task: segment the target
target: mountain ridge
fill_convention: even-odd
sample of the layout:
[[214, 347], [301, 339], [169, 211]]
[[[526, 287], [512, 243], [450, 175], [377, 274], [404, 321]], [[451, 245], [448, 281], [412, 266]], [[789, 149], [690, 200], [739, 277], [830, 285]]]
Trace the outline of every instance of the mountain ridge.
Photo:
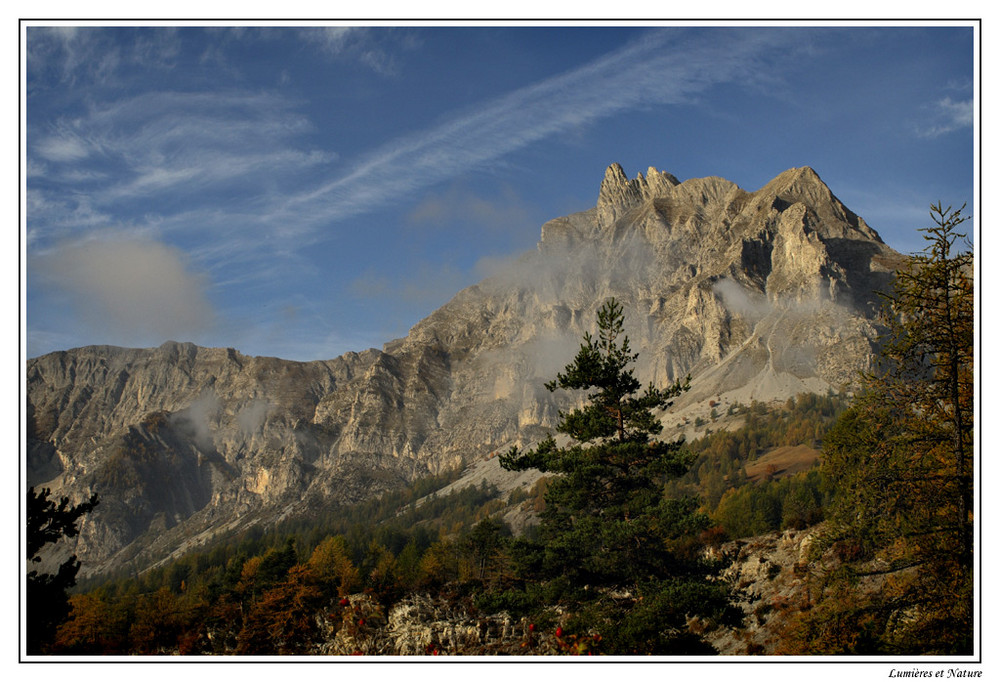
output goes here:
[[84, 348], [50, 354], [28, 361], [28, 482], [75, 498], [97, 490], [105, 502], [85, 520], [76, 548], [87, 573], [148, 565], [156, 558], [223, 534], [337, 502], [351, 502], [403, 484], [417, 476], [467, 464], [514, 444], [527, 444], [547, 434], [572, 397], [549, 394], [542, 386], [570, 357], [583, 332], [593, 330], [595, 308], [614, 295], [628, 310], [627, 330], [640, 357], [636, 374], [659, 385], [692, 374], [694, 387], [663, 419], [669, 426], [714, 398], [747, 402], [840, 388], [869, 363], [877, 329], [877, 295], [901, 260], [862, 219], [845, 207], [809, 166], [785, 171], [754, 193], [715, 176], [684, 181], [651, 167], [630, 180], [616, 163], [606, 170], [594, 208], [545, 222], [538, 247], [467, 289], [384, 347], [306, 363], [243, 355], [235, 350], [168, 342], [155, 349]]

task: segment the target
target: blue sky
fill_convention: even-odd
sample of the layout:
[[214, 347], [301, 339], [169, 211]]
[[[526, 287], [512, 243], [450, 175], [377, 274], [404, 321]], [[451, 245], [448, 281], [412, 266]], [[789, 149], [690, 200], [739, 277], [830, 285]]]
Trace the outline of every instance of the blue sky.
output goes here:
[[787, 168], [812, 165], [839, 198], [901, 252], [920, 250], [930, 202], [973, 206], [973, 30], [970, 26], [782, 27], [422, 27], [382, 25], [363, 27], [80, 27], [28, 25], [22, 55], [26, 62], [24, 172], [27, 356], [89, 344], [155, 346], [169, 339], [301, 360], [330, 358], [390, 341], [504, 260], [534, 248], [545, 220], [593, 207], [606, 166], [618, 161], [631, 177], [653, 165], [680, 178], [723, 176], [751, 192]]

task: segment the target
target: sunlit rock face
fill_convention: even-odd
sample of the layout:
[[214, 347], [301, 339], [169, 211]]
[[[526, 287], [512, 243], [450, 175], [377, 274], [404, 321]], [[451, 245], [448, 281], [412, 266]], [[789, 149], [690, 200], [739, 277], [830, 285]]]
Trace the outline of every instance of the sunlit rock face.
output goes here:
[[87, 517], [75, 549], [87, 574], [121, 568], [139, 569], [226, 533], [378, 494], [419, 476], [486, 458], [515, 444], [528, 444], [548, 434], [563, 409], [582, 397], [550, 393], [542, 386], [573, 357], [584, 332], [595, 330], [596, 310], [612, 295], [622, 303], [640, 380], [663, 385], [691, 374], [693, 387], [663, 418], [667, 427], [706, 400], [764, 401], [843, 387], [871, 363], [879, 290], [885, 290], [903, 258], [884, 244], [874, 230], [841, 203], [810, 167], [788, 170], [754, 193], [721, 178], [678, 179], [652, 168], [630, 180], [617, 164], [605, 173], [594, 208], [545, 223], [537, 249], [497, 269], [493, 276], [467, 289], [384, 348], [308, 363], [245, 356], [236, 351], [173, 343], [146, 350], [92, 347], [54, 353], [29, 361], [27, 369], [28, 482], [77, 499], [98, 491], [103, 502]]

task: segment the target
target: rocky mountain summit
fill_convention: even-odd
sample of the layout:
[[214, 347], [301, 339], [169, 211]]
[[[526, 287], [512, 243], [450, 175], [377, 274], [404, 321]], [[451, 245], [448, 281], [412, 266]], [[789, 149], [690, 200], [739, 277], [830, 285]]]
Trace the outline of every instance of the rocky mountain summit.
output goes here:
[[692, 389], [662, 419], [670, 428], [712, 400], [764, 401], [843, 387], [870, 362], [876, 330], [877, 290], [885, 290], [902, 259], [858, 216], [845, 207], [810, 167], [788, 170], [754, 193], [721, 178], [678, 179], [652, 168], [630, 180], [616, 163], [607, 170], [594, 208], [545, 223], [537, 249], [470, 287], [415, 326], [406, 338], [332, 360], [301, 363], [170, 342], [151, 350], [91, 347], [55, 353], [30, 360], [27, 367], [28, 483], [79, 499], [97, 491], [103, 502], [85, 521], [75, 549], [87, 575], [122, 568], [138, 570], [219, 536], [315, 509], [376, 495], [423, 474], [473, 463], [515, 444], [528, 444], [547, 434], [572, 397], [549, 393], [542, 385], [571, 359], [584, 332], [594, 330], [596, 309], [612, 295], [624, 304], [632, 347], [639, 352], [638, 378], [661, 385], [692, 374]]

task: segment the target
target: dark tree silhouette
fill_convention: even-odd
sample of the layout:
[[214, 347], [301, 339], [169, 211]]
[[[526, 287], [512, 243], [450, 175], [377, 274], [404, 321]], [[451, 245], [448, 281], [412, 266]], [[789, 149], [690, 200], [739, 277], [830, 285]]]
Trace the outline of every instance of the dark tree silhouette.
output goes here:
[[[26, 621], [27, 653], [32, 654], [44, 654], [51, 643], [57, 627], [67, 616], [69, 612], [67, 589], [75, 585], [80, 563], [74, 554], [62, 563], [54, 574], [41, 573], [32, 569], [27, 575], [26, 606]], [[77, 522], [85, 514], [90, 512], [99, 503], [96, 492], [89, 500], [78, 505], [71, 505], [68, 497], [61, 498], [58, 504], [49, 498], [51, 491], [43, 488], [38, 494], [33, 487], [28, 490], [27, 505], [27, 560], [33, 564], [42, 562], [40, 554], [45, 545], [57, 542], [64, 537], [71, 538], [79, 534]]]

